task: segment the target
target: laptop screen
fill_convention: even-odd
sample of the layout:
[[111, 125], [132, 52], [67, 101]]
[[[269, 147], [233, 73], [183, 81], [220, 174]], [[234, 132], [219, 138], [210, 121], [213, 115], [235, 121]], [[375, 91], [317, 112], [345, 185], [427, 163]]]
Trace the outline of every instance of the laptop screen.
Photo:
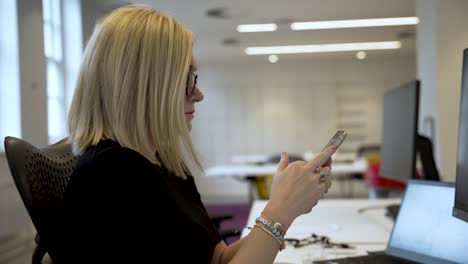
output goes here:
[[450, 183], [415, 180], [409, 180], [399, 211], [398, 217], [393, 228], [390, 240], [385, 253], [423, 263], [468, 263], [468, 223], [462, 221], [452, 216], [452, 210], [454, 199], [454, 185]]

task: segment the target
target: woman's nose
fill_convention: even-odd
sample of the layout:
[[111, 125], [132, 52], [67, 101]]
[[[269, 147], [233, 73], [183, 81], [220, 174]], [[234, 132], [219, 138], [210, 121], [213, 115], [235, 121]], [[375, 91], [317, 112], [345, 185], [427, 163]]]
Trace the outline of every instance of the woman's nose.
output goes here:
[[191, 99], [196, 100], [194, 101], [199, 102], [203, 100], [204, 99], [204, 95], [198, 87], [196, 87], [194, 92], [192, 96], [191, 95]]

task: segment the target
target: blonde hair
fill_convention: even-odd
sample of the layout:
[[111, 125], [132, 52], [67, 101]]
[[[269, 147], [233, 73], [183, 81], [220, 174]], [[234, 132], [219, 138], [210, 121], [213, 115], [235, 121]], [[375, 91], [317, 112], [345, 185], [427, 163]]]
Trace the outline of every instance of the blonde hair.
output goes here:
[[179, 177], [186, 178], [187, 173], [193, 173], [192, 164], [201, 170], [201, 164], [194, 148], [184, 116], [185, 85], [192, 58], [193, 35], [171, 17], [163, 15], [153, 8], [140, 6], [126, 6], [115, 10], [98, 23], [85, 49], [74, 95], [68, 117], [69, 138], [75, 154], [80, 155], [90, 146], [96, 145], [101, 139], [113, 139], [123, 146], [135, 150], [157, 165], [162, 165]]

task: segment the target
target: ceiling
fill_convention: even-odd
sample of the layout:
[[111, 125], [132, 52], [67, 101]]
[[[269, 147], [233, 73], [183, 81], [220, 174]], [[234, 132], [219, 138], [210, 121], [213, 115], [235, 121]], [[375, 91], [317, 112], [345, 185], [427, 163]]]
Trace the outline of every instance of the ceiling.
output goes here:
[[[368, 58], [387, 56], [415, 56], [415, 26], [400, 26], [348, 29], [332, 29], [308, 31], [293, 31], [288, 27], [291, 21], [308, 21], [377, 18], [416, 16], [415, 0], [259, 0], [143, 0], [125, 2], [151, 5], [165, 14], [175, 17], [178, 21], [195, 34], [195, 57], [199, 60], [266, 60], [266, 55], [249, 56], [244, 53], [244, 49], [249, 46], [305, 45], [314, 44], [385, 41], [401, 40], [403, 48], [396, 50], [367, 51]], [[355, 52], [338, 52], [333, 53], [281, 55], [279, 59], [300, 60], [315, 58], [355, 58]], [[278, 30], [274, 32], [252, 33], [239, 33], [235, 30], [238, 24], [255, 24], [258, 23], [278, 23]], [[206, 16], [208, 10], [221, 10], [224, 15], [221, 19]], [[120, 0], [103, 0], [102, 4], [115, 5]], [[229, 45], [223, 44], [227, 39], [234, 43]]]

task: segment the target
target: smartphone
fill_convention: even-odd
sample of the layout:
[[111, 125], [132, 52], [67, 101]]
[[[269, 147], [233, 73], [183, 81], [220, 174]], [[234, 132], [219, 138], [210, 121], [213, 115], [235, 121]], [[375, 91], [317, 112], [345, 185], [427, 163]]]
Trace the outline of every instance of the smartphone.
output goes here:
[[[342, 130], [338, 130], [330, 140], [325, 146], [322, 151], [333, 144], [337, 145], [336, 146], [336, 149], [338, 149], [346, 138], [347, 134], [346, 132]], [[319, 180], [322, 181], [324, 180], [325, 176], [323, 175], [322, 174]]]
[[323, 150], [332, 145], [335, 144], [337, 149], [338, 149], [346, 138], [347, 137], [347, 133], [345, 131], [341, 130], [338, 130], [326, 145], [323, 149]]

